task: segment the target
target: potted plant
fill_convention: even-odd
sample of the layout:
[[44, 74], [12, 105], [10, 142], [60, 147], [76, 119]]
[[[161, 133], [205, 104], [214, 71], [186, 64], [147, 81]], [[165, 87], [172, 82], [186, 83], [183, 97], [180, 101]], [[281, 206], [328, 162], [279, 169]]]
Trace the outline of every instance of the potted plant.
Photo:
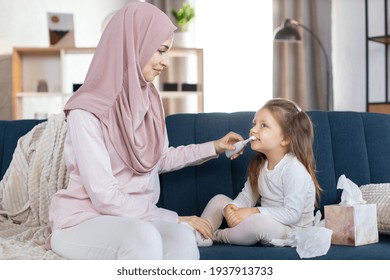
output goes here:
[[175, 18], [178, 28], [175, 33], [173, 44], [176, 47], [192, 47], [194, 43], [193, 33], [192, 35], [191, 32], [188, 32], [188, 28], [189, 24], [193, 21], [195, 16], [195, 12], [193, 6], [189, 3], [183, 3], [182, 7], [178, 9], [171, 9], [171, 15]]
[[187, 3], [183, 3], [182, 7], [179, 9], [174, 9], [176, 8], [171, 9], [171, 12], [176, 21], [180, 31], [184, 32], [188, 30], [188, 26], [194, 19], [195, 15], [195, 11], [191, 4]]

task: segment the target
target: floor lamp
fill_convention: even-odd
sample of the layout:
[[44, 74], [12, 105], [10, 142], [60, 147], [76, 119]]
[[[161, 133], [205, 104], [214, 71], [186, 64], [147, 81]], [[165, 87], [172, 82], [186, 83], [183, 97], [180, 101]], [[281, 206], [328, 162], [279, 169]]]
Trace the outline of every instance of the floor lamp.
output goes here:
[[326, 62], [326, 109], [328, 110], [332, 109], [330, 107], [331, 102], [329, 89], [330, 90], [329, 60], [327, 54], [323, 45], [317, 36], [307, 27], [295, 20], [289, 19], [285, 19], [282, 25], [275, 29], [274, 34], [274, 41], [287, 41], [292, 42], [297, 41], [301, 41], [301, 36], [297, 29], [299, 27], [301, 27], [314, 37], [313, 38], [318, 42], [320, 47], [324, 54]]

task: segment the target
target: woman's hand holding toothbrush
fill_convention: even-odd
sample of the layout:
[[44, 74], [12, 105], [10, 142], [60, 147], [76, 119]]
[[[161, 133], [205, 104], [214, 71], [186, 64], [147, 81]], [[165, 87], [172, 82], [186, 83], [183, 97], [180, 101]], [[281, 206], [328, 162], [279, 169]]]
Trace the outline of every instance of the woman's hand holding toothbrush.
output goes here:
[[230, 132], [220, 139], [215, 141], [214, 142], [215, 149], [217, 154], [222, 154], [220, 153], [227, 152], [226, 156], [233, 160], [243, 153], [243, 148], [250, 140], [248, 139], [244, 141], [244, 138], [240, 135], [234, 132]]

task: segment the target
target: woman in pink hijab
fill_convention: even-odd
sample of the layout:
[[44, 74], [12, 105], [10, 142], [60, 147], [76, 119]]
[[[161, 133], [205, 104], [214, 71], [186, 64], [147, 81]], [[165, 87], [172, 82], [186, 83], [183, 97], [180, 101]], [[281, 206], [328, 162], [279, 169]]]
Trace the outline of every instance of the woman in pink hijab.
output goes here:
[[216, 157], [228, 149], [234, 149], [232, 142], [243, 140], [241, 136], [231, 132], [219, 140], [202, 144], [183, 146], [175, 148], [169, 147], [160, 94], [151, 82], [167, 65], [167, 56], [172, 44], [175, 27], [165, 13], [149, 3], [132, 2], [118, 11], [107, 26], [98, 45], [83, 86], [71, 97], [64, 109], [67, 116], [68, 131], [64, 149], [67, 167], [70, 174], [68, 188], [59, 191], [53, 196], [49, 215], [52, 233], [47, 246], [55, 252], [68, 259], [200, 259], [194, 232], [200, 233], [206, 238], [213, 238], [211, 228], [207, 221], [196, 216], [186, 217], [179, 217], [177, 213], [156, 206], [160, 193], [159, 174], [192, 165], [196, 165]]

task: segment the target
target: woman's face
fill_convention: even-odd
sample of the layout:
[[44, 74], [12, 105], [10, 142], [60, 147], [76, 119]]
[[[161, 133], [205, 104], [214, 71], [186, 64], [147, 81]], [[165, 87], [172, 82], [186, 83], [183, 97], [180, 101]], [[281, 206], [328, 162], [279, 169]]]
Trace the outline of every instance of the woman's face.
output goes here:
[[168, 39], [162, 44], [147, 63], [142, 70], [143, 75], [146, 81], [150, 83], [151, 81], [152, 83], [155, 78], [155, 77], [160, 75], [163, 69], [168, 67], [167, 61], [168, 55], [168, 53], [171, 47], [172, 43], [172, 39]]

